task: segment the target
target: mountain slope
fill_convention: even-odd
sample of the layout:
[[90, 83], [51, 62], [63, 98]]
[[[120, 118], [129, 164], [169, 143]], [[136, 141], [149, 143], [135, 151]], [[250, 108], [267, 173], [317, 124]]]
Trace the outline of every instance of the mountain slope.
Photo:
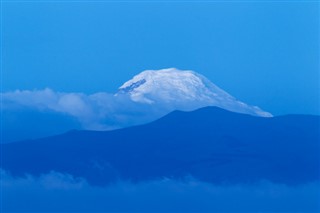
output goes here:
[[120, 180], [140, 181], [156, 179], [167, 177], [180, 179], [190, 176], [200, 180], [215, 183], [234, 183], [253, 182], [263, 180], [289, 184], [296, 184], [320, 180], [319, 174], [320, 168], [319, 116], [292, 115], [269, 118], [256, 117], [242, 114], [234, 113], [215, 107], [208, 107], [191, 112], [176, 111], [152, 123], [118, 130], [102, 132], [88, 131], [72, 131], [62, 135], [34, 140], [1, 145], [2, 153], [2, 169], [10, 172], [14, 175], [23, 175], [27, 173], [37, 175], [53, 171], [65, 173], [84, 178], [93, 185], [101, 185]]

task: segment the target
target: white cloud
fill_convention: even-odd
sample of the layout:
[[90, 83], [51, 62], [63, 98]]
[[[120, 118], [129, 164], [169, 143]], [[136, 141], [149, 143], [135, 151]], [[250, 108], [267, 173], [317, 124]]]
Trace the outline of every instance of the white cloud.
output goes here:
[[164, 115], [170, 111], [163, 109], [160, 106], [156, 108], [142, 103], [137, 103], [133, 101], [125, 94], [115, 95], [103, 92], [90, 95], [88, 95], [81, 93], [68, 93], [56, 92], [48, 88], [41, 90], [24, 90], [22, 91], [18, 90], [11, 92], [6, 92], [1, 94], [3, 100], [1, 104], [4, 110], [13, 110], [23, 108], [37, 110], [45, 116], [45, 113], [50, 112], [50, 111], [67, 115], [72, 116], [78, 119], [84, 129], [97, 130], [109, 130], [152, 121]]
[[6, 104], [11, 102], [20, 105], [28, 107], [35, 107], [39, 109], [45, 108], [49, 107], [54, 108], [56, 103], [58, 100], [58, 94], [57, 94], [50, 89], [47, 88], [43, 90], [33, 90], [35, 91], [26, 90], [20, 91], [22, 90], [17, 90], [13, 92], [10, 92], [2, 93], [2, 99], [4, 104], [4, 108], [5, 110], [8, 106]]

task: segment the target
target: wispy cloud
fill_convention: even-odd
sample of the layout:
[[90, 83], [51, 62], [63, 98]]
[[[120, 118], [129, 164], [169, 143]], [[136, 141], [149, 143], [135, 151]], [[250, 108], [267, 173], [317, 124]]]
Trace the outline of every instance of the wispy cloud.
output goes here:
[[63, 212], [77, 211], [78, 212], [91, 212], [95, 211], [106, 212], [217, 212], [318, 212], [320, 209], [320, 205], [318, 201], [320, 196], [319, 183], [307, 183], [303, 185], [291, 186], [263, 181], [254, 184], [230, 185], [215, 185], [191, 179], [180, 181], [169, 179], [138, 183], [120, 182], [104, 187], [95, 187], [91, 186], [83, 179], [76, 179], [70, 175], [53, 172], [37, 177], [28, 175], [24, 178], [14, 178], [2, 170], [0, 184], [2, 192], [2, 211], [19, 211], [46, 212], [50, 211]]
[[41, 90], [24, 90], [22, 91], [18, 90], [11, 92], [2, 93], [3, 102], [1, 103], [4, 110], [13, 110], [21, 108], [33, 109], [45, 115], [46, 112], [51, 111], [75, 117], [81, 124], [84, 129], [101, 130], [113, 129], [135, 124], [147, 122], [157, 118], [168, 112], [161, 111], [158, 115], [156, 111], [144, 104], [134, 102], [127, 96], [123, 94], [117, 96], [107, 93], [99, 93], [88, 95], [81, 93], [70, 93], [56, 92], [48, 88]]

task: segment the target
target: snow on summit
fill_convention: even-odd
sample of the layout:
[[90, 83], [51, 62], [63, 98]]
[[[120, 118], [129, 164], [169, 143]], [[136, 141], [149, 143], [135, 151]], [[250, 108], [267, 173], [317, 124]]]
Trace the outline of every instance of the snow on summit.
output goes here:
[[168, 69], [154, 70], [147, 70], [142, 72], [123, 84], [119, 89], [118, 94], [128, 94], [132, 100], [132, 101], [142, 103], [153, 105], [160, 105], [166, 108], [174, 110], [192, 110], [207, 106], [216, 106], [230, 111], [265, 117], [271, 117], [271, 114], [262, 110], [258, 107], [248, 105], [238, 100], [214, 84], [205, 77], [193, 71], [184, 71], [173, 68]]

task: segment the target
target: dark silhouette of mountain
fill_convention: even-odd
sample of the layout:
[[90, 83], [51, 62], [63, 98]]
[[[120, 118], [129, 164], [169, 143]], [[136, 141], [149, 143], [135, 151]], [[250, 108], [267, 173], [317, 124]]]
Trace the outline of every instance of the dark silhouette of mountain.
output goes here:
[[190, 176], [199, 180], [215, 183], [249, 183], [262, 180], [267, 180], [278, 183], [295, 184], [320, 180], [320, 142], [319, 138], [320, 116], [300, 115], [291, 115], [268, 118], [258, 117], [230, 112], [216, 107], [207, 107], [191, 112], [175, 111], [156, 121], [148, 124], [118, 130], [101, 132], [95, 131], [71, 131], [61, 135], [34, 140], [17, 142], [6, 144], [1, 144], [2, 154], [2, 168], [15, 176], [21, 176], [25, 174], [38, 175], [52, 171], [71, 174], [76, 177], [85, 178], [91, 185], [103, 185], [118, 180], [141, 181], [157, 179], [165, 177], [178, 179], [182, 179]]

